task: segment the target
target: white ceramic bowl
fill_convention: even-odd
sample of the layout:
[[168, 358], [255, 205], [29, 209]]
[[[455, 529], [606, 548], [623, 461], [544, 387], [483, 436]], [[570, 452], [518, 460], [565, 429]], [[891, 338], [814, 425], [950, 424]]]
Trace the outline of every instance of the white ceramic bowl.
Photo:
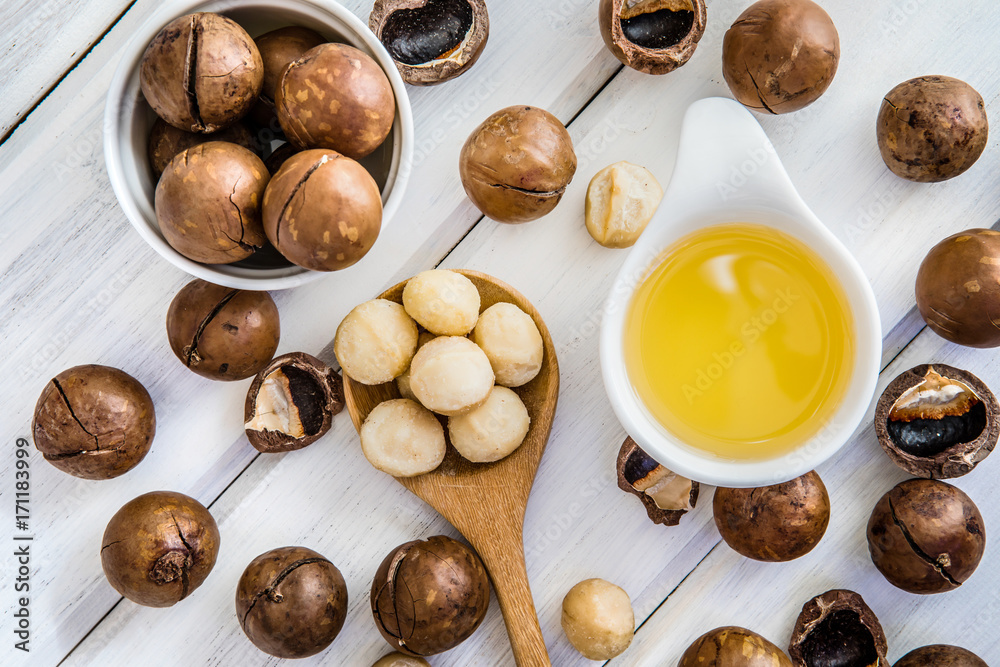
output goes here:
[[[817, 219], [795, 190], [762, 127], [742, 105], [725, 98], [708, 98], [693, 103], [685, 115], [673, 176], [658, 211], [630, 253], [611, 290], [602, 324], [600, 347], [602, 372], [610, 403], [625, 429], [650, 456], [675, 472], [704, 483], [729, 487], [753, 487], [773, 484], [795, 478], [817, 467], [844, 446], [865, 416], [877, 382], [881, 355], [881, 324], [872, 289], [857, 262], [832, 233]], [[683, 444], [650, 414], [633, 388], [626, 373], [624, 335], [628, 306], [635, 290], [658, 263], [663, 252], [679, 238], [708, 225], [728, 222], [763, 223], [793, 236], [807, 244], [827, 262], [844, 287], [853, 316], [856, 356], [846, 395], [832, 418], [808, 441], [787, 454], [770, 459], [743, 461], [722, 459]]]
[[382, 235], [398, 208], [408, 179], [408, 170], [400, 167], [411, 162], [413, 147], [413, 119], [405, 86], [391, 57], [369, 28], [348, 10], [331, 0], [181, 0], [165, 4], [137, 32], [126, 47], [110, 86], [105, 110], [104, 137], [105, 158], [110, 181], [121, 206], [137, 231], [160, 255], [187, 273], [211, 282], [235, 288], [266, 290], [292, 288], [327, 274], [300, 267], [262, 258], [253, 258], [229, 265], [205, 265], [187, 259], [166, 242], [157, 225], [153, 202], [156, 180], [148, 161], [148, 138], [155, 116], [142, 97], [139, 82], [140, 62], [147, 46], [164, 25], [179, 16], [195, 12], [222, 13], [238, 22], [254, 37], [276, 28], [294, 24], [312, 28], [332, 41], [349, 44], [371, 55], [387, 74], [396, 98], [396, 117], [391, 131], [383, 146], [361, 161], [371, 172], [382, 192], [383, 210]]

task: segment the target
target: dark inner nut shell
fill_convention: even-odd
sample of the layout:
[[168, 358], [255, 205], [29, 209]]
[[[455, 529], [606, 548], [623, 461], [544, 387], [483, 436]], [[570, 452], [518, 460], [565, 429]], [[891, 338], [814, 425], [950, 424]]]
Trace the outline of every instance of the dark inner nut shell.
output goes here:
[[37, 401], [32, 426], [34, 445], [52, 465], [65, 472], [84, 479], [100, 480], [118, 477], [138, 465], [149, 451], [155, 434], [155, 414], [152, 399], [141, 383], [131, 376], [115, 368], [97, 365], [84, 365], [65, 370], [49, 381]]
[[150, 162], [154, 175], [158, 178], [172, 159], [178, 154], [194, 146], [211, 141], [223, 141], [239, 145], [256, 153], [259, 147], [248, 127], [243, 122], [238, 122], [212, 134], [199, 134], [181, 130], [158, 118], [151, 129], [148, 146]]
[[258, 373], [247, 394], [244, 417], [248, 441], [261, 452], [280, 452], [298, 450], [314, 442], [331, 429], [333, 417], [344, 408], [344, 396], [341, 375], [316, 358], [300, 351], [278, 357]]
[[265, 292], [238, 290], [212, 284], [202, 280], [194, 280], [181, 289], [172, 301], [167, 314], [166, 325], [170, 345], [178, 359], [194, 372], [210, 379], [229, 381], [244, 379], [254, 375], [270, 362], [277, 348], [280, 336], [280, 325], [278, 311], [273, 299]]
[[1000, 346], [1000, 328], [996, 324], [993, 313], [1000, 312], [1000, 232], [989, 229], [969, 229], [946, 238], [931, 249], [919, 267], [915, 288], [917, 305], [922, 318], [936, 334], [956, 344], [984, 348]]
[[988, 142], [988, 122], [983, 99], [977, 91], [961, 80], [943, 76], [926, 76], [909, 80], [894, 87], [884, 98], [877, 119], [877, 138], [880, 152], [887, 167], [898, 176], [915, 182], [940, 182], [964, 173], [979, 159]]
[[706, 633], [694, 641], [686, 650], [678, 663], [678, 667], [792, 667], [792, 663], [782, 650], [764, 637], [755, 632], [741, 627], [729, 626], [714, 629]]
[[726, 32], [723, 43], [723, 75], [735, 98], [749, 108], [762, 113], [779, 114], [798, 110], [817, 100], [831, 84], [838, 68], [840, 53], [839, 35], [831, 19], [821, 6], [810, 0], [759, 0], [744, 11]]
[[938, 593], [955, 589], [967, 580], [977, 568], [985, 549], [985, 531], [983, 519], [974, 502], [958, 488], [937, 480], [912, 479], [900, 483], [884, 495], [876, 505], [868, 522], [867, 537], [872, 561], [889, 582], [905, 591], [921, 594]]
[[155, 212], [160, 230], [167, 242], [182, 255], [194, 261], [212, 264], [228, 264], [247, 258], [266, 243], [261, 217], [260, 206], [269, 177], [266, 167], [259, 157], [247, 149], [229, 142], [211, 141], [183, 151], [172, 159], [161, 176], [155, 191]]
[[885, 390], [876, 407], [875, 428], [879, 443], [896, 464], [913, 475], [938, 479], [957, 477], [968, 473], [995, 448], [1000, 430], [996, 417], [1000, 410], [994, 395], [984, 383], [971, 373], [942, 364], [918, 366], [898, 376]]
[[290, 261], [300, 266], [319, 271], [335, 271], [349, 267], [364, 257], [374, 244], [381, 229], [382, 205], [378, 186], [367, 171], [357, 162], [330, 150], [315, 149], [300, 152], [287, 159], [272, 180], [265, 193], [263, 211], [264, 229], [270, 242]]
[[669, 471], [646, 454], [631, 437], [627, 437], [620, 450], [617, 465], [618, 486], [624, 491], [638, 497], [642, 502], [651, 521], [668, 526], [674, 526], [679, 524], [681, 517], [696, 506], [700, 488], [699, 483], [682, 477]]
[[955, 646], [945, 645], [930, 645], [913, 650], [897, 661], [893, 667], [988, 667], [987, 663], [969, 650]]
[[693, 54], [704, 32], [706, 20], [705, 0], [602, 0], [599, 9], [600, 27], [603, 39], [611, 52], [623, 63], [634, 69], [651, 74], [665, 74], [685, 64]]
[[255, 44], [243, 28], [226, 17], [211, 13], [194, 13], [176, 19], [163, 28], [150, 44], [143, 57], [140, 72], [140, 83], [143, 94], [155, 112], [168, 123], [182, 130], [206, 133], [214, 132], [236, 121], [247, 113], [260, 94], [263, 80], [263, 64]]
[[338, 568], [320, 554], [306, 547], [284, 547], [261, 554], [249, 564], [240, 578], [236, 595], [236, 612], [244, 633], [262, 651], [281, 658], [302, 658], [314, 655], [327, 648], [341, 631], [347, 614], [348, 593], [346, 584]]
[[256, 38], [255, 42], [260, 53], [263, 65], [263, 83], [261, 95], [273, 105], [276, 89], [281, 75], [288, 64], [299, 58], [307, 51], [328, 41], [324, 37], [310, 29], [299, 26], [287, 26], [266, 33]]
[[168, 607], [185, 598], [203, 583], [214, 566], [218, 553], [220, 537], [216, 522], [207, 509], [196, 500], [181, 493], [158, 491], [142, 495], [125, 504], [110, 520], [103, 536], [101, 554], [102, 567], [109, 582], [121, 595], [138, 604], [154, 607]]
[[804, 605], [795, 625], [788, 653], [796, 667], [888, 667], [886, 637], [879, 621], [860, 595], [852, 591], [835, 589], [814, 598]]
[[471, 636], [485, 618], [490, 596], [487, 573], [477, 555], [463, 544], [445, 536], [435, 536], [423, 541], [414, 541], [398, 547], [383, 560], [373, 581], [370, 598], [375, 622], [384, 638], [396, 650], [412, 656], [430, 656], [453, 648]]
[[715, 522], [724, 540], [737, 552], [749, 558], [767, 562], [781, 562], [796, 559], [808, 553], [820, 542], [828, 527], [830, 516], [830, 500], [825, 486], [817, 473], [813, 471], [791, 481], [766, 487], [734, 489], [720, 487], [716, 489], [713, 505]]
[[569, 133], [559, 120], [547, 111], [529, 106], [507, 107], [492, 115], [473, 132], [464, 145], [460, 157], [460, 174], [466, 193], [481, 212], [498, 222], [519, 223], [537, 219], [552, 211], [560, 201], [577, 168], [577, 161]]

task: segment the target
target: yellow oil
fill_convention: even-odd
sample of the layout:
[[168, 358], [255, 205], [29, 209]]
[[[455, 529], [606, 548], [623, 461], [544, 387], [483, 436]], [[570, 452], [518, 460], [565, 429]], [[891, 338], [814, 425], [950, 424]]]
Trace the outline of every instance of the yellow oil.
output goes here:
[[790, 451], [817, 434], [831, 418], [845, 394], [854, 363], [853, 320], [844, 290], [827, 264], [803, 242], [767, 226], [746, 223], [727, 223], [704, 228], [682, 239], [669, 248], [636, 291], [626, 318], [626, 370], [637, 395], [660, 423], [686, 445], [726, 459], [749, 460], [768, 458]]

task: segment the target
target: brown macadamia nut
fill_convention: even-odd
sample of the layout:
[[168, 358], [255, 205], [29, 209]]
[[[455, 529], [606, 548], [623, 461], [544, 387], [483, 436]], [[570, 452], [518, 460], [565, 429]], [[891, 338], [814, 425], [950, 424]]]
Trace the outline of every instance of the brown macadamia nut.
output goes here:
[[290, 142], [301, 148], [324, 148], [333, 150], [354, 159], [360, 159], [372, 153], [389, 135], [395, 116], [395, 97], [389, 80], [376, 61], [364, 52], [348, 45], [327, 43], [311, 49], [284, 69], [276, 88], [275, 104], [279, 121]]
[[[410, 387], [410, 372], [409, 368], [405, 372], [396, 379], [396, 384], [401, 396], [419, 402]], [[417, 350], [418, 350], [429, 341], [435, 339], [434, 335], [428, 332], [420, 332], [418, 339]]]
[[741, 627], [728, 626], [714, 629], [706, 633], [694, 641], [686, 650], [676, 667], [794, 667], [787, 655], [773, 643], [757, 633]]
[[471, 340], [483, 350], [489, 360], [496, 377], [496, 383], [508, 387], [518, 387], [528, 383], [537, 376], [541, 369], [544, 353], [542, 337], [533, 319], [513, 303], [499, 302], [483, 311], [471, 336]]
[[623, 653], [631, 643], [634, 634], [635, 620], [630, 598], [623, 589], [605, 580], [596, 578], [583, 581], [572, 587], [563, 600], [561, 621], [562, 627], [572, 645], [586, 658], [592, 660], [609, 660]]
[[623, 161], [604, 168], [593, 177], [588, 188], [585, 209], [585, 224], [592, 237], [603, 246], [610, 248], [624, 248], [632, 246], [636, 242], [656, 211], [663, 196], [663, 190], [653, 175], [645, 168]]
[[305, 658], [323, 651], [335, 640], [343, 626], [347, 614], [348, 594], [346, 583], [339, 569], [319, 553], [301, 546], [274, 549], [258, 556], [247, 566], [238, 583], [236, 595], [236, 613], [242, 630], [259, 650], [280, 658]]
[[394, 652], [379, 659], [372, 667], [430, 667], [430, 664], [425, 659], [418, 657], [411, 657], [398, 652]]
[[257, 145], [253, 136], [247, 126], [243, 122], [238, 122], [211, 134], [201, 134], [181, 130], [158, 118], [151, 129], [148, 147], [150, 162], [154, 175], [158, 178], [176, 155], [191, 147], [211, 141], [223, 141], [239, 145], [256, 153]]
[[509, 455], [521, 445], [529, 429], [530, 418], [526, 408], [518, 395], [506, 387], [495, 386], [484, 404], [463, 415], [449, 417], [448, 424], [450, 442], [463, 457], [470, 461], [480, 463], [497, 461]]
[[435, 335], [456, 336], [464, 336], [472, 330], [478, 320], [480, 307], [480, 295], [473, 282], [463, 275], [449, 270], [436, 269], [419, 273], [408, 281], [403, 291], [402, 300], [407, 313], [420, 325]]
[[257, 99], [262, 89], [264, 69], [260, 54], [254, 42], [242, 27], [227, 17], [212, 13], [194, 13], [176, 19], [165, 26], [152, 41], [145, 52], [140, 67], [140, 84], [143, 95], [155, 112], [168, 123], [180, 129], [192, 132], [212, 133], [245, 116]]
[[528, 106], [514, 106], [498, 111], [476, 128], [464, 144], [460, 157], [460, 176], [467, 195], [479, 210], [491, 219], [506, 223], [521, 223], [537, 219], [551, 212], [560, 201], [577, 168], [577, 160], [569, 133], [557, 118], [545, 110]]
[[227, 381], [241, 380], [253, 376], [270, 362], [277, 348], [280, 337], [280, 325], [277, 307], [268, 293], [232, 289], [196, 279], [181, 289], [171, 302], [166, 319], [167, 334], [171, 348], [179, 360], [192, 371], [209, 379]]
[[483, 404], [487, 399], [494, 385], [495, 379], [489, 360], [481, 348], [467, 338], [461, 337], [443, 336], [430, 341], [414, 355], [410, 369], [410, 388], [421, 404], [434, 412], [450, 416], [463, 414]]
[[281, 74], [288, 65], [299, 58], [306, 52], [315, 47], [327, 42], [325, 38], [313, 30], [300, 26], [286, 26], [266, 33], [257, 37], [255, 41], [261, 57], [263, 66], [263, 85], [261, 95], [273, 102]]
[[759, 0], [744, 11], [726, 32], [723, 42], [723, 75], [736, 100], [759, 113], [780, 114], [796, 111], [814, 102], [828, 89], [837, 71], [840, 55], [839, 35], [833, 21], [823, 8], [811, 0]]
[[110, 520], [104, 533], [100, 555], [103, 569], [108, 581], [117, 592], [137, 604], [153, 607], [168, 607], [187, 597], [203, 583], [213, 568], [218, 554], [220, 537], [216, 522], [207, 509], [195, 499], [176, 492], [158, 491], [142, 495], [126, 503]]
[[100, 480], [118, 477], [138, 465], [149, 451], [155, 434], [155, 412], [151, 397], [139, 381], [121, 370], [101, 365], [85, 365], [70, 368], [60, 373], [47, 383], [36, 404], [32, 426], [34, 444], [48, 462], [64, 472], [83, 479]]
[[908, 653], [895, 663], [892, 667], [988, 667], [986, 661], [967, 649], [949, 645], [930, 645], [915, 649]]
[[355, 161], [330, 150], [305, 150], [286, 159], [268, 185], [263, 197], [263, 229], [272, 245], [288, 260], [300, 266], [317, 271], [337, 271], [353, 265], [366, 255], [377, 239], [381, 228], [383, 210], [378, 186], [365, 168]]
[[416, 324], [406, 312], [402, 305], [385, 299], [376, 299], [358, 305], [345, 318], [338, 327], [334, 342], [334, 352], [345, 373], [352, 379], [365, 385], [376, 385], [391, 381], [406, 372], [417, 349], [418, 331]]
[[442, 463], [446, 452], [446, 442], [442, 425], [432, 413], [418, 403], [408, 399], [393, 399], [379, 404], [369, 413], [360, 430], [360, 438], [364, 455], [375, 468], [396, 477], [411, 477], [432, 471]]
[[168, 243], [181, 254], [194, 261], [211, 264], [228, 264], [247, 258], [266, 244], [260, 207], [270, 176], [260, 158], [246, 148], [228, 142], [212, 141], [195, 146], [180, 153], [171, 160], [160, 178], [155, 191], [155, 212], [160, 231]]

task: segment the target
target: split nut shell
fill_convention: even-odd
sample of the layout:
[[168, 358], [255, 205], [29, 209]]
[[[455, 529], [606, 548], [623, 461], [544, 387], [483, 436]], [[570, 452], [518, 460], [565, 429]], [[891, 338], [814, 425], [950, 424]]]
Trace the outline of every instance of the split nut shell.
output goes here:
[[699, 483], [676, 474], [661, 465], [651, 458], [631, 437], [627, 437], [620, 449], [617, 461], [617, 476], [619, 489], [636, 496], [641, 500], [651, 521], [667, 526], [677, 526], [682, 517], [696, 506], [700, 488]]
[[620, 62], [639, 71], [656, 75], [668, 73], [685, 64], [691, 57], [704, 34], [706, 23], [706, 6], [704, 0], [601, 0], [599, 7], [599, 25], [602, 36], [607, 47]]
[[887, 641], [882, 627], [874, 613], [859, 594], [849, 590], [835, 589], [817, 596], [806, 603], [796, 621], [789, 648], [789, 654], [795, 667], [827, 667], [831, 665], [863, 665], [867, 667], [890, 667], [887, 658]]

